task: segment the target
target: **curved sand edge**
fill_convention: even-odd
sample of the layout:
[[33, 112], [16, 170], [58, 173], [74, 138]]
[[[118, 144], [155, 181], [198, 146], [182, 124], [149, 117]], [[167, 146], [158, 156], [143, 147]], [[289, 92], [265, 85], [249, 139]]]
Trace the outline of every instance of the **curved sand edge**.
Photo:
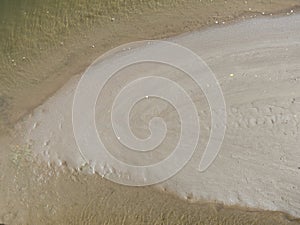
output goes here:
[[[215, 73], [219, 80], [225, 96], [229, 117], [227, 134], [219, 157], [206, 172], [200, 174], [195, 171], [201, 151], [201, 146], [192, 161], [177, 175], [165, 183], [157, 185], [186, 198], [192, 200], [202, 199], [219, 201], [229, 205], [238, 204], [265, 209], [285, 211], [295, 216], [300, 216], [299, 194], [299, 168], [300, 155], [296, 148], [299, 144], [298, 138], [299, 108], [299, 69], [299, 31], [300, 19], [299, 15], [283, 18], [253, 20], [222, 28], [209, 29], [202, 32], [197, 32], [172, 39], [196, 52], [205, 60]], [[23, 141], [30, 143], [33, 152], [40, 154], [47, 160], [54, 161], [61, 165], [65, 160], [70, 167], [79, 168], [85, 163], [79, 153], [73, 138], [71, 119], [71, 109], [73, 94], [79, 77], [75, 77], [52, 97], [34, 111], [33, 114], [17, 125], [17, 130], [24, 134]], [[202, 109], [205, 118], [199, 118], [205, 122], [208, 114]], [[195, 92], [194, 99], [199, 95], [199, 91]], [[232, 72], [235, 77], [229, 77]], [[96, 171], [101, 174], [106, 171]]]

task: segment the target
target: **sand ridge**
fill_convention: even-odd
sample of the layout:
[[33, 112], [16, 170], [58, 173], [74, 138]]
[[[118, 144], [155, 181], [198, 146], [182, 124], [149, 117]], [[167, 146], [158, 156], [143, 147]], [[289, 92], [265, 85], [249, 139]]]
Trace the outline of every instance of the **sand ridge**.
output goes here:
[[[290, 17], [269, 19], [256, 19], [221, 28], [216, 28], [185, 35], [170, 40], [190, 48], [201, 56], [208, 64], [216, 75], [223, 90], [229, 115], [226, 135], [222, 149], [217, 159], [209, 169], [203, 173], [196, 172], [197, 165], [205, 144], [199, 144], [195, 157], [190, 161], [186, 167], [170, 180], [157, 186], [177, 194], [181, 197], [194, 201], [203, 199], [212, 201], [216, 200], [229, 205], [239, 204], [250, 207], [284, 211], [299, 217], [300, 209], [298, 197], [300, 155], [295, 146], [299, 146], [299, 101], [300, 97], [298, 76], [300, 67], [297, 60], [300, 53], [297, 27], [300, 23], [300, 15], [295, 15]], [[79, 169], [85, 166], [89, 166], [88, 173], [96, 172], [103, 176], [109, 173], [119, 173], [111, 166], [102, 161], [100, 166], [95, 167], [96, 163], [86, 164], [77, 148], [72, 131], [72, 101], [79, 77], [74, 78], [56, 94], [35, 110], [33, 114], [17, 125], [22, 134], [25, 142], [30, 145], [33, 152], [40, 155], [47, 161], [52, 161], [61, 166], [65, 161], [71, 168]], [[209, 133], [209, 109], [201, 104], [197, 109], [202, 113], [200, 118], [205, 126], [202, 135], [205, 143]], [[193, 86], [189, 89], [192, 100], [202, 103], [204, 97], [200, 90]], [[164, 69], [162, 74], [169, 74], [168, 77], [183, 83], [187, 82], [179, 72], [176, 76], [169, 67]], [[132, 117], [132, 121], [138, 121], [141, 115], [150, 113], [147, 106], [141, 106]], [[100, 127], [107, 127], [107, 121], [103, 121], [103, 106], [98, 106], [98, 112], [96, 116]], [[160, 115], [167, 117], [171, 115], [167, 105], [161, 106], [156, 105], [156, 109]], [[139, 129], [140, 134], [145, 136], [145, 124], [141, 121], [135, 124], [135, 129]], [[109, 105], [105, 93], [101, 97], [105, 109]], [[119, 88], [124, 80], [117, 78], [112, 83]], [[123, 78], [126, 80], [135, 70], [124, 71]], [[113, 97], [118, 90], [111, 90], [108, 95]], [[102, 135], [107, 131], [110, 138], [113, 133], [109, 133], [109, 128], [104, 128]], [[117, 140], [112, 140], [105, 143], [113, 146]], [[146, 74], [153, 73], [148, 67]], [[120, 171], [121, 176], [128, 171]], [[160, 73], [159, 68], [156, 72]]]

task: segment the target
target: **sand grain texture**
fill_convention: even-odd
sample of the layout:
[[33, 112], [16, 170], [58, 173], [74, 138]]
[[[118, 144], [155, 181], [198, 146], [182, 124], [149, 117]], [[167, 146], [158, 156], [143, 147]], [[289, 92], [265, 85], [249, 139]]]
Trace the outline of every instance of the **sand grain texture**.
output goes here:
[[[229, 207], [216, 203], [203, 203], [202, 199], [223, 201], [228, 204], [239, 204], [288, 212], [299, 216], [299, 153], [297, 149], [299, 145], [299, 61], [299, 25], [290, 30], [298, 20], [285, 24], [283, 30], [272, 30], [278, 25], [265, 27], [265, 31], [259, 29], [255, 23], [249, 22], [258, 32], [244, 31], [250, 35], [242, 35], [233, 29], [223, 38], [217, 36], [227, 33], [227, 23], [248, 18], [267, 16], [280, 12], [283, 16], [291, 16], [297, 11], [298, 0], [250, 1], [191, 1], [168, 2], [160, 6], [155, 0], [138, 6], [133, 0], [125, 7], [114, 8], [113, 1], [103, 3], [107, 8], [92, 1], [78, 1], [71, 5], [66, 1], [37, 4], [30, 9], [31, 1], [23, 1], [19, 11], [11, 11], [14, 7], [3, 7], [2, 20], [5, 32], [1, 32], [0, 127], [2, 133], [7, 133], [17, 120], [23, 117], [16, 127], [18, 139], [14, 129], [9, 138], [1, 136], [0, 179], [0, 223], [11, 224], [201, 224], [299, 224], [300, 221], [284, 213], [255, 210], [251, 208]], [[201, 143], [194, 161], [176, 177], [156, 188], [132, 188], [120, 186], [110, 182], [98, 175], [85, 175], [94, 171], [88, 166], [80, 166], [79, 172], [72, 170], [83, 163], [71, 135], [70, 106], [78, 75], [65, 84], [70, 77], [83, 71], [93, 60], [104, 52], [120, 44], [142, 39], [163, 38], [212, 25], [224, 28], [219, 29], [215, 37], [204, 36], [212, 31], [197, 32], [173, 39], [197, 52], [209, 65], [217, 75], [222, 85], [228, 107], [229, 118], [228, 131], [221, 153], [209, 172], [187, 187], [186, 180], [195, 180], [194, 167], [198, 163], [208, 136], [209, 113], [205, 99], [200, 90], [181, 74], [172, 72], [169, 76], [190, 90], [200, 112], [202, 128]], [[137, 114], [149, 106], [143, 103], [138, 105], [132, 115], [134, 130], [143, 137], [149, 134], [144, 122], [156, 109], [147, 110], [144, 119]], [[153, 102], [163, 109], [161, 115], [171, 114], [166, 119], [172, 121], [176, 116], [172, 108], [160, 102]], [[178, 126], [173, 126], [164, 146], [168, 146], [165, 153], [170, 153]], [[254, 179], [253, 172], [259, 170], [260, 175]], [[99, 126], [106, 117], [98, 117]], [[66, 6], [56, 12], [57, 5]], [[83, 12], [80, 18], [74, 12]], [[264, 163], [272, 158], [273, 164]], [[55, 94], [56, 89], [65, 86]], [[193, 204], [198, 198], [202, 201]], [[262, 23], [274, 23], [269, 20]], [[112, 146], [118, 142], [109, 142]], [[49, 160], [48, 166], [44, 159]], [[107, 105], [103, 104], [98, 109]]]
[[[297, 29], [300, 25], [300, 15], [294, 15], [289, 17], [269, 19], [256, 19], [220, 28], [208, 29], [204, 31], [187, 34], [171, 40], [192, 49], [204, 59], [215, 73], [224, 92], [228, 113], [227, 131], [221, 151], [214, 163], [206, 172], [200, 173], [196, 170], [204, 145], [200, 143], [193, 158], [183, 170], [167, 182], [157, 185], [159, 189], [166, 190], [190, 201], [202, 200], [217, 201], [229, 205], [241, 204], [245, 206], [278, 211], [284, 211], [295, 216], [300, 216], [299, 193], [299, 168], [300, 155], [297, 149], [299, 142], [300, 93], [298, 76], [300, 69], [298, 58], [300, 51], [299, 39], [300, 35]], [[71, 120], [72, 100], [79, 77], [75, 77], [59, 91], [17, 126], [25, 141], [19, 145], [29, 145], [34, 154], [38, 154], [47, 161], [61, 165], [65, 163], [70, 167], [90, 173], [94, 172], [93, 164], [86, 166], [78, 150], [73, 136]], [[192, 85], [187, 87], [192, 99], [196, 102], [204, 128], [202, 135], [204, 143], [208, 136], [209, 126], [209, 112], [203, 93]], [[103, 110], [108, 108], [111, 98], [118, 90], [112, 90], [110, 85], [111, 93], [106, 97], [104, 92], [101, 97], [101, 105], [97, 107], [98, 128], [109, 123], [104, 121]], [[168, 68], [157, 69], [155, 71], [176, 81], [186, 86], [190, 81], [177, 72], [173, 72]], [[142, 115], [146, 116], [152, 113], [151, 108], [141, 105], [131, 117], [132, 121], [139, 121]], [[166, 105], [155, 105], [159, 114], [167, 118], [172, 115], [172, 108]], [[147, 135], [144, 122], [140, 121], [133, 125], [140, 135]], [[102, 162], [103, 168], [96, 168], [96, 172], [104, 175], [114, 169]], [[133, 70], [124, 71], [123, 79], [134, 79]], [[124, 80], [115, 78], [112, 82], [114, 86], [121, 87]], [[103, 129], [102, 135], [114, 135], [107, 128]], [[147, 74], [153, 74], [145, 66], [143, 71]], [[108, 146], [114, 146], [117, 141], [107, 142]], [[176, 137], [171, 131], [171, 136]], [[118, 152], [118, 147], [113, 148]]]

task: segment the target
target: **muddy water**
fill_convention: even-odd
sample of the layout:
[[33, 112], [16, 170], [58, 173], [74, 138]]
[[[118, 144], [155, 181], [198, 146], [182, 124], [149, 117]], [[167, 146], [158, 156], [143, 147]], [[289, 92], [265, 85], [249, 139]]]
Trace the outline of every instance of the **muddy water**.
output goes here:
[[[39, 104], [60, 87], [70, 77], [83, 71], [90, 62], [105, 51], [120, 44], [135, 40], [165, 37], [213, 24], [218, 26], [238, 18], [267, 15], [279, 12], [286, 15], [296, 10], [299, 1], [237, 1], [172, 1], [140, 1], [136, 0], [126, 1], [66, 1], [2, 0], [0, 4], [0, 123], [3, 132], [7, 133], [12, 128], [15, 121]], [[96, 175], [87, 176], [78, 171], [70, 171], [67, 167], [59, 168], [46, 164], [31, 156], [30, 146], [17, 146], [13, 138], [2, 136], [0, 148], [0, 181], [0, 223], [11, 224], [206, 224], [247, 224], [255, 222], [259, 224], [299, 224], [296, 220], [285, 214], [277, 212], [262, 212], [250, 209], [230, 208], [214, 203], [191, 203], [180, 200], [164, 192], [155, 191], [150, 188], [130, 188], [117, 185], [107, 181]]]

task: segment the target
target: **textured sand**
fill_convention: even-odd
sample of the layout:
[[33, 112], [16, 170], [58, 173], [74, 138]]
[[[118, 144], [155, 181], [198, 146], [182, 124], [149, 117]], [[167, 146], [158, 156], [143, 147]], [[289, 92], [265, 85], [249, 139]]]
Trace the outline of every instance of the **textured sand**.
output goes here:
[[[200, 113], [202, 128], [201, 141], [193, 158], [183, 170], [168, 181], [156, 186], [162, 190], [166, 190], [191, 201], [202, 200], [216, 201], [229, 205], [236, 204], [263, 209], [287, 212], [295, 216], [300, 216], [299, 193], [299, 168], [300, 155], [297, 149], [299, 142], [300, 81], [299, 77], [300, 67], [298, 61], [300, 52], [299, 37], [300, 15], [295, 15], [287, 17], [268, 19], [255, 19], [233, 25], [187, 34], [171, 39], [175, 42], [179, 43], [191, 49], [202, 57], [208, 64], [216, 75], [223, 90], [227, 106], [228, 116], [227, 131], [221, 152], [212, 166], [202, 174], [196, 170], [208, 136], [209, 126], [209, 111], [204, 96], [196, 86], [180, 72], [157, 66], [145, 65], [138, 70], [134, 68], [125, 70], [122, 78], [113, 78], [110, 82], [114, 85], [109, 85], [99, 98], [103, 101], [97, 105], [97, 123], [102, 135], [110, 137], [114, 135], [104, 112], [110, 107], [112, 100], [124, 83], [137, 78], [140, 74], [147, 75], [155, 73], [169, 78], [177, 82], [188, 90]], [[30, 145], [31, 150], [49, 162], [55, 162], [59, 165], [66, 164], [70, 167], [90, 173], [96, 172], [104, 176], [108, 173], [115, 173], [112, 165], [105, 166], [106, 162], [100, 162], [103, 167], [93, 168], [93, 163], [86, 165], [78, 150], [73, 136], [71, 120], [72, 102], [79, 75], [70, 81], [57, 93], [16, 126], [25, 142], [20, 145]], [[147, 117], [155, 114], [174, 122], [174, 109], [167, 104], [150, 102], [146, 104], [139, 104], [131, 116], [134, 130], [142, 137], [147, 135]], [[138, 161], [138, 156], [129, 156], [119, 154], [125, 150], [118, 146], [118, 139], [106, 139], [107, 147], [124, 160]], [[172, 140], [176, 141], [178, 129], [175, 125], [169, 134], [169, 139], [162, 148], [165, 152], [172, 150]], [[151, 155], [151, 159], [159, 160], [161, 155]]]
[[[106, 51], [125, 43], [140, 40], [164, 38], [210, 26], [218, 26], [230, 23], [236, 20], [274, 15], [279, 13], [283, 15], [291, 14], [291, 10], [296, 13], [299, 6], [299, 0], [256, 0], [246, 1], [234, 0], [230, 1], [218, 0], [190, 0], [186, 1], [176, 0], [170, 0], [159, 3], [155, 0], [147, 1], [133, 0], [124, 2], [120, 0], [110, 1], [102, 0], [100, 5], [98, 0], [76, 0], [70, 5], [68, 1], [48, 0], [43, 3], [31, 0], [24, 0], [21, 5], [16, 1], [10, 1], [8, 5], [15, 6], [17, 10], [11, 11], [14, 7], [3, 7], [4, 12], [1, 12], [3, 24], [3, 31], [0, 36], [1, 43], [0, 70], [1, 77], [0, 82], [0, 128], [5, 128], [12, 124], [51, 96], [73, 76], [84, 71], [90, 63]], [[26, 101], [23, 96], [27, 96]], [[112, 16], [115, 20], [111, 21]]]
[[[167, 37], [210, 25], [223, 26], [233, 20], [254, 17], [268, 16], [273, 13], [280, 12], [284, 15], [291, 15], [291, 8], [295, 13], [299, 4], [297, 0], [252, 1], [192, 0], [161, 4], [135, 5], [135, 1], [130, 1], [126, 8], [120, 8], [119, 14], [110, 8], [112, 4], [107, 5], [106, 16], [100, 17], [104, 8], [95, 1], [96, 7], [89, 1], [78, 1], [72, 6], [66, 1], [57, 1], [62, 7], [56, 12], [56, 4], [48, 4], [44, 2], [25, 14], [19, 17], [17, 13], [5, 12], [3, 22], [12, 14], [21, 19], [15, 24], [7, 23], [10, 32], [1, 32], [1, 72], [0, 87], [0, 124], [2, 133], [15, 122], [45, 100], [67, 81], [72, 76], [82, 71], [97, 57], [107, 50], [122, 43], [143, 39]], [[70, 124], [64, 111], [64, 101], [71, 99], [71, 90], [78, 78], [74, 78], [56, 95], [32, 113], [32, 118], [39, 119], [49, 118], [53, 109], [47, 110], [51, 104], [57, 105], [58, 113], [63, 113], [58, 123], [53, 123], [39, 134], [42, 139], [34, 141], [35, 147], [30, 144], [20, 144], [19, 140], [13, 139], [16, 131], [13, 131], [10, 138], [1, 137], [0, 178], [0, 223], [11, 224], [166, 224], [299, 224], [299, 220], [280, 212], [268, 212], [238, 207], [228, 208], [220, 204], [199, 202], [194, 204], [189, 202], [198, 198], [199, 186], [183, 187], [176, 188], [178, 194], [190, 201], [183, 201], [170, 194], [174, 185], [178, 186], [178, 181], [172, 180], [166, 184], [170, 188], [158, 187], [162, 192], [149, 188], [128, 188], [111, 183], [97, 175], [85, 175], [93, 170], [85, 166], [80, 169], [84, 173], [70, 170], [79, 165], [73, 154], [67, 155], [62, 151], [57, 155], [51, 150], [50, 159], [56, 162], [59, 157], [63, 165], [58, 169], [54, 164], [47, 165], [44, 160], [39, 161], [33, 154], [47, 149], [65, 145], [57, 134], [60, 128], [65, 132], [70, 132]], [[228, 79], [228, 74], [213, 71], [224, 76], [224, 86], [228, 87], [230, 112], [240, 119], [229, 119], [236, 123], [236, 133], [229, 133], [228, 142], [247, 130], [248, 122], [252, 125], [253, 119], [244, 117], [245, 109], [248, 114], [248, 106], [239, 103], [252, 102], [251, 97], [242, 101], [237, 94], [243, 92], [243, 88], [248, 86], [249, 76], [245, 79]], [[290, 153], [290, 136], [279, 144], [279, 130], [274, 136], [274, 149], [288, 149], [279, 160], [290, 163], [296, 161]], [[29, 125], [30, 129], [20, 135], [27, 136], [32, 128], [37, 131], [49, 123], [29, 123], [34, 121], [26, 117], [21, 125]], [[269, 202], [259, 207], [285, 210], [285, 195], [281, 199], [276, 198], [276, 204]], [[286, 100], [290, 101], [291, 93], [281, 96], [281, 91], [272, 96], [280, 98], [270, 100], [273, 106], [280, 105]], [[149, 133], [145, 122], [138, 121], [132, 128], [143, 137]], [[205, 119], [208, 114], [205, 110], [205, 100], [202, 95], [196, 101], [198, 108], [203, 111], [201, 125], [206, 126]], [[282, 125], [278, 125], [282, 111], [276, 108], [275, 125], [284, 133]], [[172, 137], [176, 136], [175, 132], [163, 143], [169, 147], [165, 153], [171, 152]], [[259, 205], [250, 203], [249, 199], [236, 200], [237, 192], [232, 192], [233, 202], [248, 202], [248, 205]], [[224, 200], [223, 192], [214, 196], [201, 196], [205, 199], [215, 199]], [[294, 165], [278, 164], [276, 168], [290, 169], [295, 174]], [[87, 16], [80, 19], [73, 13], [79, 9]], [[49, 143], [49, 128], [58, 125]], [[245, 140], [246, 148], [253, 146], [253, 136], [249, 136], [249, 141]], [[286, 125], [286, 129], [292, 132], [297, 127], [294, 123]], [[235, 162], [239, 162], [244, 155], [238, 155], [234, 152]], [[136, 107], [136, 113], [148, 106], [142, 104]], [[182, 83], [193, 89], [192, 83], [184, 79]], [[263, 80], [255, 78], [252, 86], [257, 90], [255, 81], [260, 84]], [[207, 55], [207, 60], [215, 63], [219, 60]], [[255, 197], [263, 195], [263, 189], [257, 189]], [[55, 23], [63, 20], [73, 24], [73, 28], [63, 23]], [[161, 108], [165, 107], [172, 113], [172, 108], [159, 102]], [[240, 150], [236, 144], [233, 148], [231, 142], [226, 148]], [[287, 176], [288, 183], [287, 190], [292, 186], [290, 176]], [[69, 151], [73, 142], [69, 142], [65, 153]], [[273, 132], [271, 117], [269, 133]], [[297, 70], [287, 70], [290, 76]], [[205, 129], [201, 140], [206, 141]], [[214, 187], [218, 186], [218, 180], [213, 180]], [[241, 88], [231, 91], [232, 85]], [[280, 188], [287, 182], [283, 178]], [[294, 58], [287, 52], [287, 59]], [[69, 166], [64, 163], [63, 159], [68, 160]], [[253, 64], [263, 61], [258, 58]], [[228, 156], [224, 155], [228, 161], [233, 162]], [[250, 163], [249, 168], [254, 168], [254, 163]], [[255, 131], [249, 129], [249, 133], [253, 135]], [[113, 11], [115, 22], [111, 21]], [[266, 118], [266, 114], [261, 114], [262, 119]], [[266, 82], [270, 74], [265, 74]], [[284, 90], [292, 88], [288, 84]], [[198, 53], [205, 58], [203, 51]], [[258, 97], [265, 101], [264, 95]], [[38, 145], [43, 146], [39, 149], [34, 148]], [[290, 191], [288, 198], [295, 192]], [[268, 130], [264, 126], [261, 132]], [[271, 194], [277, 193], [278, 187]], [[267, 141], [259, 142], [268, 145]], [[189, 39], [185, 45], [189, 47]], [[74, 147], [74, 155], [78, 153]], [[296, 52], [293, 57], [299, 57]], [[61, 92], [66, 98], [61, 98]], [[42, 48], [35, 48], [39, 44]], [[297, 81], [297, 77], [290, 80]], [[45, 159], [48, 155], [41, 155]], [[149, 113], [146, 119], [153, 114]], [[263, 89], [263, 85], [257, 85]], [[266, 167], [260, 166], [262, 170]]]

